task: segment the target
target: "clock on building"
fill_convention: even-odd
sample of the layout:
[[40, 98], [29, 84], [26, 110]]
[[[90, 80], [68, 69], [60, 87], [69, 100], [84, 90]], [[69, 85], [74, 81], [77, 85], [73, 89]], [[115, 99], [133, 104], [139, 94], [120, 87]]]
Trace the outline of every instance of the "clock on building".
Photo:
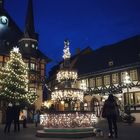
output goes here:
[[7, 25], [8, 25], [8, 18], [5, 16], [1, 16], [0, 19], [0, 24]]

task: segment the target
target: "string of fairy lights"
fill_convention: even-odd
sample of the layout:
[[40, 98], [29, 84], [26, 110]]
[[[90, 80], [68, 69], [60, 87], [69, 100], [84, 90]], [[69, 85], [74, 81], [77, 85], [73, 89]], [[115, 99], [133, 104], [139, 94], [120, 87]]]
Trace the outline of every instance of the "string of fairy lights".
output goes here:
[[68, 59], [72, 56], [71, 55], [69, 47], [69, 42], [70, 41], [66, 40], [64, 42], [64, 48], [63, 52], [64, 52], [63, 57], [64, 59]]
[[48, 128], [74, 128], [83, 127], [81, 128], [88, 127], [93, 127], [93, 124], [96, 123], [97, 123], [97, 116], [96, 118], [95, 114], [89, 112], [88, 114], [88, 112], [84, 113], [76, 112], [77, 113], [72, 112], [74, 113], [61, 113], [57, 114], [55, 113], [40, 115], [40, 124]]
[[[64, 48], [63, 52], [64, 52], [63, 56], [64, 60], [64, 66], [62, 69], [61, 67], [59, 71], [58, 71], [56, 79], [57, 81], [62, 83], [63, 82], [65, 84], [63, 89], [58, 89], [60, 88], [53, 90], [51, 96], [52, 100], [57, 101], [65, 101], [65, 100], [69, 101], [73, 100], [74, 101], [78, 101], [82, 102], [83, 100], [84, 94], [82, 90], [78, 89], [76, 89], [72, 88], [72, 82], [75, 82], [76, 81], [78, 76], [77, 71], [78, 70], [72, 69], [68, 66], [70, 65], [65, 66], [65, 62], [68, 62], [69, 65], [71, 55], [69, 47], [69, 42], [70, 41], [66, 40], [64, 42]], [[69, 86], [66, 84], [68, 84], [67, 81], [69, 81]], [[68, 86], [70, 88], [65, 88]]]
[[10, 52], [10, 59], [9, 59], [4, 67], [0, 69], [0, 82], [1, 88], [0, 97], [5, 98], [3, 99], [9, 100], [12, 102], [22, 102], [20, 101], [31, 103], [29, 104], [33, 104], [36, 99], [37, 101], [37, 96], [35, 92], [36, 91], [30, 91], [29, 89], [28, 70], [29, 70], [27, 66], [22, 59], [22, 56], [20, 52], [19, 53], [19, 48], [15, 47]]
[[[59, 83], [55, 89], [51, 92], [51, 99], [55, 102], [62, 104], [62, 102], [65, 103], [65, 101], [71, 103], [79, 103], [83, 102], [84, 95], [84, 91], [77, 88], [73, 88], [75, 87], [71, 85], [76, 81], [78, 76], [77, 71], [71, 68], [70, 67], [70, 57], [71, 55], [69, 49], [69, 41], [67, 40], [65, 41], [64, 42], [64, 51], [63, 49], [64, 55], [63, 54], [64, 62], [64, 67], [59, 70], [56, 78]], [[91, 112], [67, 112], [63, 111], [65, 112], [57, 112], [55, 113], [53, 112], [41, 115], [40, 116], [40, 124], [44, 126], [44, 130], [49, 128], [53, 129], [51, 128], [74, 128], [83, 127], [81, 128], [88, 127], [92, 127], [94, 122], [98, 121], [96, 115]]]
[[77, 72], [76, 70], [60, 70], [57, 74], [57, 78], [58, 82], [60, 82], [64, 80], [74, 80], [74, 82], [77, 78], [78, 77]]

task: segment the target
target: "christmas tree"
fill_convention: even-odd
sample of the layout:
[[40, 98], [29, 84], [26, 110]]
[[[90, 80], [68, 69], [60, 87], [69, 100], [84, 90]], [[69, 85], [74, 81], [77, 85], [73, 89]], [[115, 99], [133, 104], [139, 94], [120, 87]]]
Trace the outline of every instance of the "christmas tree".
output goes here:
[[36, 93], [31, 91], [29, 91], [28, 82], [29, 84], [28, 75], [28, 68], [22, 59], [22, 56], [20, 52], [19, 54], [19, 48], [15, 47], [17, 48], [13, 48], [13, 49], [10, 53], [10, 58], [7, 62], [4, 68], [1, 68], [0, 75], [0, 82], [1, 86], [0, 97], [4, 100], [11, 102], [28, 103], [32, 104], [37, 98]]

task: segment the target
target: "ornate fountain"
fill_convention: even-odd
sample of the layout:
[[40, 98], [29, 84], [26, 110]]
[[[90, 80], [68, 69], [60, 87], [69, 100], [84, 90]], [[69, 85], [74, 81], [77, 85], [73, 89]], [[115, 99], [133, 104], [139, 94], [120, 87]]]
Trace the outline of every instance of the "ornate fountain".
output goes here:
[[[66, 111], [67, 110], [61, 111], [55, 111], [53, 110], [44, 114], [40, 115], [40, 123], [43, 127], [43, 130], [41, 130], [37, 131], [37, 136], [42, 137], [69, 137], [67, 138], [86, 137], [92, 136], [94, 135], [93, 130], [93, 124], [97, 122], [97, 118], [93, 112], [87, 111], [81, 111], [73, 110], [71, 106], [70, 109]], [[73, 86], [77, 79], [78, 75], [76, 70], [72, 68], [71, 69], [70, 60], [71, 55], [69, 49], [69, 41], [65, 39], [64, 44], [64, 48], [63, 53], [64, 51], [63, 60], [64, 58], [63, 65], [59, 70], [58, 69], [57, 76], [58, 86], [52, 91], [51, 98], [54, 101], [58, 103], [63, 102], [68, 102], [70, 107], [73, 103], [79, 102], [83, 102], [84, 95], [84, 91]]]

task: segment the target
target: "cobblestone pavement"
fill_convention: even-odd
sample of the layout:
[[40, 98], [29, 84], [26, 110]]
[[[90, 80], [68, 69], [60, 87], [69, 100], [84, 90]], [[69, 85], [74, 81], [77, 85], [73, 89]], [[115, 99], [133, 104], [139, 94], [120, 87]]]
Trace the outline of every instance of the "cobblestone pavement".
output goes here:
[[[46, 138], [39, 138], [35, 136], [35, 134], [38, 128], [39, 129], [41, 128], [39, 127], [36, 129], [33, 124], [28, 124], [28, 127], [23, 129], [22, 127], [20, 132], [18, 132], [14, 133], [13, 128], [12, 126], [11, 128], [11, 132], [8, 134], [4, 134], [3, 131], [4, 125], [0, 125], [0, 140], [64, 140], [66, 139]], [[119, 135], [118, 140], [140, 140], [140, 124], [135, 124], [129, 125], [122, 123], [118, 123]], [[83, 140], [105, 140], [110, 139], [107, 136], [108, 131], [108, 127], [107, 126], [106, 121], [102, 120], [103, 121], [99, 121], [101, 122], [95, 126], [98, 127], [99, 127], [104, 131], [104, 135], [103, 137], [97, 136], [99, 137], [82, 138], [82, 139]], [[67, 139], [70, 140], [76, 140], [74, 139]], [[81, 139], [75, 139], [77, 140], [81, 140]]]

